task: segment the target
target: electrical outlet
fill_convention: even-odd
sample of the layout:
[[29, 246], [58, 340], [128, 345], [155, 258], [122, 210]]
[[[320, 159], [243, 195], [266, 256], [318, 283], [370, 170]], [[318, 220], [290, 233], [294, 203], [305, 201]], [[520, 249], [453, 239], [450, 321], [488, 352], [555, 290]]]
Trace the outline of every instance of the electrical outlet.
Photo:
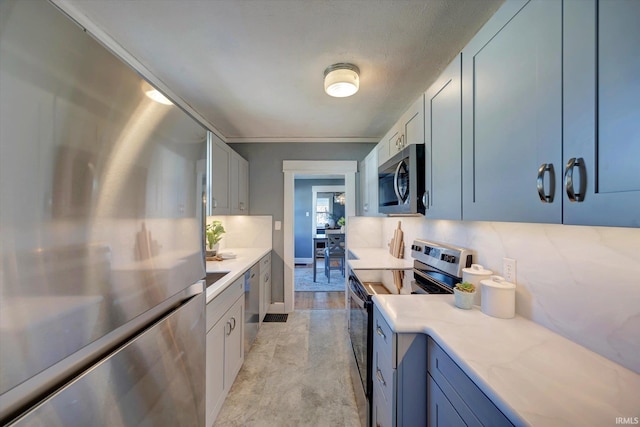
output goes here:
[[516, 284], [516, 260], [514, 259], [504, 257], [503, 260], [503, 275], [506, 281]]

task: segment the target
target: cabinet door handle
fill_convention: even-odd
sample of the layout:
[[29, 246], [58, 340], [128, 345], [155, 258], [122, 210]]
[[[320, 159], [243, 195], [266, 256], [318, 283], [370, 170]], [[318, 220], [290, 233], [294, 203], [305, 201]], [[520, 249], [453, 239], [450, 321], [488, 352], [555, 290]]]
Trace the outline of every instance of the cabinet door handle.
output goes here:
[[382, 336], [386, 341], [386, 336], [382, 330], [379, 326], [377, 326], [376, 331], [376, 333], [380, 336]]
[[379, 382], [384, 386], [386, 386], [386, 383], [379, 368], [376, 368], [376, 376]]
[[[583, 158], [570, 158], [565, 169], [565, 187], [568, 198], [571, 202], [582, 202], [584, 199], [586, 191], [586, 175], [585, 166]], [[579, 168], [579, 192], [576, 192], [575, 187], [573, 174], [575, 167]]]
[[422, 202], [426, 210], [427, 209], [429, 208], [430, 199], [429, 195], [429, 191], [427, 191], [423, 194], [422, 198]]
[[231, 330], [234, 330], [236, 326], [236, 321], [235, 317], [232, 317], [231, 320], [232, 324], [231, 326]]
[[365, 205], [364, 203], [364, 207], [363, 209], [366, 213], [368, 210], [368, 203], [366, 203]]
[[217, 208], [217, 201], [215, 197], [212, 197], [212, 208]]
[[[228, 337], [231, 333], [233, 329], [230, 321], [227, 321], [225, 325], [229, 327], [228, 331], [225, 332], [225, 333]], [[226, 331], [226, 326], [225, 329]]]
[[[552, 163], [543, 163], [538, 170], [537, 181], [537, 189], [540, 200], [544, 203], [552, 203], [554, 198], [555, 192], [555, 172]], [[547, 195], [544, 188], [544, 178], [545, 172], [549, 172], [549, 194]]]

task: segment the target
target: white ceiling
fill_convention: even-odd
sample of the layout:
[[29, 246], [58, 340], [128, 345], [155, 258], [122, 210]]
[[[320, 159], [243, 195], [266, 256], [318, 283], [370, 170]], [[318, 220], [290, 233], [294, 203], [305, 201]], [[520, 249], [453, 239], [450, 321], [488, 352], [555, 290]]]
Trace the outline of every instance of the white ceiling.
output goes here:
[[[230, 142], [257, 141], [378, 141], [409, 106], [432, 82], [504, 0], [167, 0], [62, 0], [80, 12], [123, 47]], [[323, 70], [335, 62], [352, 62], [360, 68], [360, 92], [349, 98], [331, 98], [323, 92]]]

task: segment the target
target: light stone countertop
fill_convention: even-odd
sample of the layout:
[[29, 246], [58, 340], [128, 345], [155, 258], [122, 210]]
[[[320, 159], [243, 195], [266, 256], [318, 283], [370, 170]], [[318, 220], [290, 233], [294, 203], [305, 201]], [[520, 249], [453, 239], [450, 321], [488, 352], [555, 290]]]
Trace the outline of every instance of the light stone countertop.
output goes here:
[[405, 259], [399, 259], [392, 256], [387, 249], [381, 248], [349, 248], [348, 251], [359, 259], [348, 259], [347, 261], [352, 269], [413, 269], [413, 258], [405, 256]]
[[531, 321], [519, 316], [512, 319], [499, 319], [485, 315], [477, 306], [470, 310], [461, 310], [454, 306], [453, 295], [375, 295], [373, 300], [393, 330], [398, 333], [423, 333], [432, 337], [515, 425], [550, 426], [616, 426], [618, 417], [629, 418], [636, 424], [640, 413], [640, 375], [613, 362]]
[[241, 276], [264, 256], [271, 252], [271, 248], [266, 247], [262, 248], [226, 248], [220, 251], [220, 253], [235, 253], [237, 258], [220, 261], [206, 261], [206, 273], [223, 272], [229, 273], [223, 277], [212, 285], [206, 291], [206, 302], [208, 303]]

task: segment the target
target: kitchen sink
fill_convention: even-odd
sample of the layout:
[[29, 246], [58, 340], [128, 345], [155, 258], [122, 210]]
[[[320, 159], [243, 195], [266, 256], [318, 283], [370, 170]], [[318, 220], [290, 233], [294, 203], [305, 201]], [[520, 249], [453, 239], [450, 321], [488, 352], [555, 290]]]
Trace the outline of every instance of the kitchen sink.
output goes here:
[[206, 286], [207, 288], [215, 283], [224, 277], [229, 273], [227, 272], [213, 272], [211, 273], [207, 273], [206, 276]]

